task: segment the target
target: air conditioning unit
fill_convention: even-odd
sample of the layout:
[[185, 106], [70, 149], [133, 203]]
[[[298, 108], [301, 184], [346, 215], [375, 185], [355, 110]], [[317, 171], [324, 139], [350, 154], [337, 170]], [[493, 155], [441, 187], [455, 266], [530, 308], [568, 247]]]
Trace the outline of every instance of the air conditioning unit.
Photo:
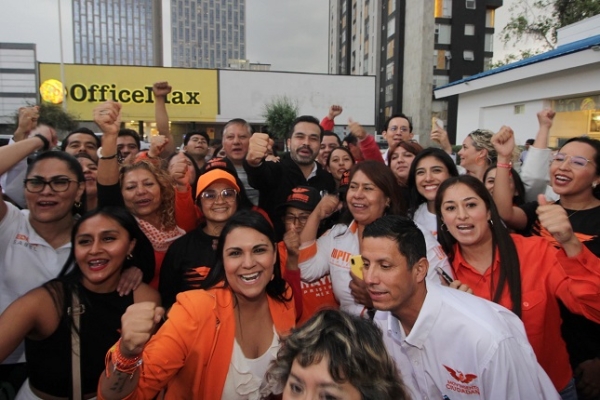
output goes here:
[[449, 60], [453, 59], [452, 58], [452, 56], [450, 52], [450, 51], [449, 51], [445, 53], [445, 58]]

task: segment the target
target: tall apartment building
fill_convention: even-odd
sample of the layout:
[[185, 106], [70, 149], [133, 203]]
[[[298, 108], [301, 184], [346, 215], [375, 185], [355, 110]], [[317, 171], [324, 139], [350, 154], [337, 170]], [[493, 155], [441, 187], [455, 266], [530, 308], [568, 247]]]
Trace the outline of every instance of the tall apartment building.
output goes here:
[[378, 129], [388, 116], [402, 112], [412, 117], [415, 133], [426, 134], [431, 128], [430, 122], [432, 114], [445, 121], [452, 141], [455, 135], [458, 98], [453, 98], [443, 101], [433, 101], [432, 88], [487, 70], [492, 57], [495, 9], [502, 6], [503, 0], [427, 0], [419, 1], [397, 0], [330, 0], [329, 55], [329, 72], [337, 74], [375, 75], [377, 79], [376, 121]]
[[245, 0], [171, 0], [171, 22], [172, 40], [171, 47], [173, 67], [210, 68], [227, 68], [230, 60], [246, 59], [246, 25]]
[[83, 64], [128, 65], [153, 66], [162, 66], [162, 23], [161, 0], [73, 0], [72, 5], [73, 20], [74, 62]]

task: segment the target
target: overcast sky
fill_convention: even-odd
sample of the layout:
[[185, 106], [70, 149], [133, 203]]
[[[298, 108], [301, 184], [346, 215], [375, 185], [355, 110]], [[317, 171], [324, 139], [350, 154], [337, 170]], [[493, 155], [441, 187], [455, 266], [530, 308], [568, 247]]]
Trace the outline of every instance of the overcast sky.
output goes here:
[[[328, 0], [247, 0], [247, 58], [253, 62], [270, 63], [273, 70], [326, 73], [328, 53]], [[73, 56], [71, 17], [71, 0], [0, 0], [0, 10], [2, 10], [2, 22], [0, 26], [0, 42], [37, 43], [37, 60], [44, 62], [60, 62], [59, 44], [58, 1], [61, 1], [62, 13], [64, 53], [64, 62], [72, 62]], [[505, 0], [504, 5], [496, 12], [496, 31], [499, 32], [508, 20], [508, 6], [518, 0]], [[512, 47], [504, 49], [502, 44], [496, 39], [494, 49], [496, 58], [502, 58], [503, 54], [514, 51]]]

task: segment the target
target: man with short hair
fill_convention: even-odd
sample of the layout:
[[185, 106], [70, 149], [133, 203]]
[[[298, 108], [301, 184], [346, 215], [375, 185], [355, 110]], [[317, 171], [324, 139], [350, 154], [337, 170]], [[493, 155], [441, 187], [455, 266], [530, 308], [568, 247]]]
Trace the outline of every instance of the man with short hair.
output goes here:
[[247, 196], [254, 205], [258, 205], [260, 201], [259, 196], [259, 190], [251, 185], [244, 166], [244, 161], [248, 152], [250, 140], [252, 133], [252, 129], [248, 122], [240, 118], [236, 118], [229, 121], [224, 127], [222, 135], [222, 146], [226, 156], [233, 164], [240, 179], [243, 183]]
[[401, 113], [399, 114], [394, 114], [386, 120], [381, 133], [388, 143], [388, 149], [383, 155], [383, 160], [387, 165], [388, 153], [389, 149], [392, 145], [396, 145], [402, 141], [408, 141], [412, 140], [414, 136], [412, 123], [409, 117]]
[[193, 158], [199, 168], [203, 167], [205, 163], [205, 159], [208, 153], [208, 144], [210, 139], [207, 133], [203, 131], [193, 131], [188, 133], [184, 136], [183, 143], [183, 150], [189, 155]]
[[465, 292], [434, 284], [426, 284], [428, 265], [424, 236], [412, 220], [401, 216], [384, 216], [365, 227], [361, 246], [364, 280], [376, 311], [374, 319], [383, 331], [384, 342], [390, 354], [394, 359], [413, 398], [426, 399], [561, 399], [551, 381], [538, 363], [528, 340], [521, 320], [506, 308]]
[[137, 132], [131, 129], [120, 129], [118, 134], [117, 141], [117, 151], [120, 155], [120, 159], [124, 160], [127, 159], [133, 161], [136, 157], [140, 150], [141, 146], [141, 141], [139, 136]]
[[74, 156], [81, 153], [87, 153], [96, 163], [98, 160], [98, 149], [101, 145], [100, 139], [95, 135], [93, 131], [88, 128], [83, 127], [75, 130], [68, 134], [62, 142], [60, 149]]
[[322, 138], [322, 129], [317, 119], [311, 116], [299, 116], [294, 122], [288, 139], [289, 155], [282, 156], [279, 162], [265, 161], [269, 144], [269, 135], [264, 133], [256, 133], [251, 136], [247, 155], [244, 162], [244, 168], [247, 172], [250, 185], [259, 190], [260, 196], [259, 206], [267, 212], [274, 223], [279, 237], [283, 235], [283, 223], [275, 214], [276, 207], [285, 202], [288, 194], [297, 186], [310, 186], [332, 193], [336, 190], [335, 182], [331, 174], [315, 161], [318, 155]]
[[320, 145], [320, 150], [318, 155], [317, 160], [323, 167], [327, 168], [327, 161], [332, 151], [336, 148], [342, 146], [342, 142], [338, 135], [331, 131], [325, 130], [323, 133], [323, 138]]

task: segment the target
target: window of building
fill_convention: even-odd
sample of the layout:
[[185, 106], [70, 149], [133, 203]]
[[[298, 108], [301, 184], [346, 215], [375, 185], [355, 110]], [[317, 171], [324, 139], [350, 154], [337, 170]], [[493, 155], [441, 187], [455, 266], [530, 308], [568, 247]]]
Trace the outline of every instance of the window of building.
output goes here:
[[525, 106], [524, 104], [514, 105], [514, 114], [524, 114], [525, 112]]
[[392, 62], [386, 65], [386, 80], [391, 80], [393, 79], [394, 71], [394, 63]]
[[452, 0], [435, 0], [434, 11], [434, 16], [437, 18], [451, 18], [452, 16]]
[[474, 36], [475, 34], [475, 26], [471, 24], [466, 24], [465, 26], [464, 35], [467, 36]]
[[466, 0], [466, 8], [469, 9], [476, 9], [476, 0]]
[[470, 50], [465, 50], [463, 53], [463, 59], [466, 61], [474, 61], [474, 52]]
[[387, 46], [387, 58], [388, 60], [393, 58], [394, 54], [394, 45], [395, 41], [393, 40], [389, 42]]
[[487, 9], [486, 12], [486, 27], [491, 28], [493, 28], [495, 23], [495, 10], [493, 9]]
[[445, 85], [449, 83], [449, 76], [445, 75], [434, 75], [433, 78], [433, 88], [440, 87]]
[[387, 27], [387, 37], [390, 37], [394, 35], [395, 31], [395, 18], [391, 18], [388, 22]]
[[451, 26], [449, 25], [442, 24], [438, 24], [436, 30], [437, 35], [437, 39], [436, 43], [439, 44], [451, 44]]
[[483, 64], [484, 71], [486, 71], [490, 69], [492, 69], [492, 58], [488, 57], [485, 57], [484, 60], [484, 66]]
[[493, 34], [488, 33], [488, 34], [485, 35], [484, 44], [484, 51], [489, 52], [493, 52], [493, 40], [494, 42]]
[[388, 15], [392, 13], [396, 10], [396, 0], [388, 0]]
[[388, 102], [394, 101], [393, 100], [393, 84], [389, 84], [386, 86], [385, 93], [385, 101]]

